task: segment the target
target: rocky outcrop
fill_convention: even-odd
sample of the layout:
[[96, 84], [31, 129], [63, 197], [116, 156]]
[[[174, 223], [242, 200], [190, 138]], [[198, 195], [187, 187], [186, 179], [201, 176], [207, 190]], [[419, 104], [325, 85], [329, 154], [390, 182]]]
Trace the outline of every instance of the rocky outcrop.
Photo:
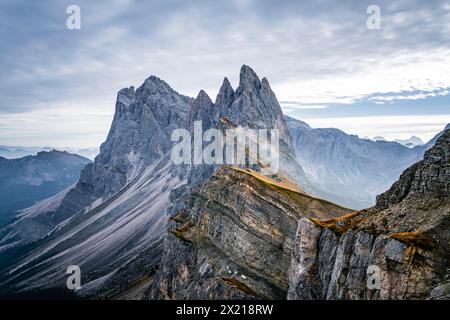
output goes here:
[[147, 298], [180, 299], [232, 299], [249, 298], [284, 299], [287, 293], [288, 283], [287, 271], [289, 266], [298, 218], [303, 217], [330, 218], [346, 214], [348, 210], [319, 199], [313, 198], [289, 186], [293, 186], [279, 178], [275, 180], [265, 177], [254, 171], [222, 166], [204, 185], [194, 189], [191, 195], [185, 199], [186, 204], [181, 211], [171, 217], [172, 222], [171, 235], [165, 240], [163, 264], [154, 284], [147, 294]]
[[292, 144], [287, 126], [283, 117], [282, 111], [277, 99], [270, 86], [268, 80], [264, 78], [260, 80], [254, 71], [249, 67], [245, 65], [241, 67], [239, 87], [236, 90], [235, 99], [226, 111], [224, 115], [234, 123], [244, 127], [257, 128], [278, 129], [280, 132], [280, 138], [288, 147], [292, 149]]
[[[288, 299], [419, 299], [448, 297], [448, 292], [450, 233], [450, 130], [447, 130], [437, 141], [435, 146], [426, 153], [423, 160], [406, 170], [390, 190], [379, 197], [376, 207], [334, 219], [325, 220], [313, 219], [301, 219], [299, 223], [289, 275]], [[375, 285], [379, 279], [379, 286]]]
[[[289, 275], [290, 283], [288, 299], [420, 299], [429, 298], [431, 290], [438, 280], [439, 276], [436, 271], [441, 266], [437, 263], [439, 256], [415, 244], [407, 244], [386, 235], [377, 235], [364, 231], [355, 231], [351, 230], [340, 236], [325, 228], [320, 228], [308, 219], [302, 219], [299, 224], [298, 235]], [[380, 287], [372, 287], [370, 283], [370, 272], [371, 268], [379, 269]]]
[[447, 131], [430, 150], [426, 152], [424, 160], [417, 163], [405, 171], [397, 182], [393, 185], [391, 189], [377, 197], [377, 203], [376, 208], [383, 209], [400, 202], [409, 196], [413, 197], [417, 194], [418, 196], [426, 198], [428, 197], [447, 200], [450, 193], [450, 153], [449, 149], [450, 141]]

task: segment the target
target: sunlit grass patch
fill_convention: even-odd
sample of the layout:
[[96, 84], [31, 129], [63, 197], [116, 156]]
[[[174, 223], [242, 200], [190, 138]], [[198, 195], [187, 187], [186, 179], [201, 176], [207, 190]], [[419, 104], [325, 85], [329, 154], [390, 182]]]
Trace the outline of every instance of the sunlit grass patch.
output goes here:
[[433, 240], [423, 232], [419, 231], [414, 231], [416, 232], [403, 232], [392, 234], [389, 237], [396, 240], [411, 246], [414, 246], [427, 250], [433, 249], [435, 246], [435, 244]]

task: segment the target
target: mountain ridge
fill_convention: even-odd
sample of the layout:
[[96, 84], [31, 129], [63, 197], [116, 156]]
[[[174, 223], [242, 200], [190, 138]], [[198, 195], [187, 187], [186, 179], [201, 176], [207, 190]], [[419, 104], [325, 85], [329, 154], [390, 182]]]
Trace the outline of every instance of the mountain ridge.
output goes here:
[[40, 151], [35, 155], [30, 155], [15, 159], [9, 159], [0, 157], [0, 201], [3, 205], [0, 209], [0, 224], [4, 224], [8, 219], [13, 218], [17, 210], [24, 209], [32, 205], [36, 202], [49, 197], [59, 192], [76, 182], [83, 167], [91, 161], [81, 156], [63, 151], [52, 150], [50, 151]]

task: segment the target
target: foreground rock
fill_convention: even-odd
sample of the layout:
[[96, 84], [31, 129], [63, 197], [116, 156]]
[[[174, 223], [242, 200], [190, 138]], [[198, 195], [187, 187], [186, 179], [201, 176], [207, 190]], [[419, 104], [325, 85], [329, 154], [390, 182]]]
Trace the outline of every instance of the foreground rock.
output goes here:
[[287, 273], [291, 257], [297, 222], [300, 217], [330, 218], [342, 215], [350, 211], [326, 201], [314, 198], [290, 187], [288, 183], [267, 178], [253, 171], [227, 167], [222, 167], [207, 183], [195, 189], [191, 195], [186, 199], [187, 203], [183, 210], [171, 218], [174, 222], [170, 231], [172, 235], [166, 239], [162, 268], [157, 277], [157, 283], [148, 294], [147, 298], [182, 299], [230, 299], [249, 298], [282, 299], [286, 297], [288, 282]]
[[[299, 222], [294, 252], [289, 273], [288, 299], [441, 299], [450, 297], [448, 287], [450, 256], [450, 131], [448, 129], [438, 140], [435, 146], [425, 153], [424, 160], [414, 165], [405, 171], [391, 189], [377, 198], [377, 205], [373, 208], [332, 220], [303, 219]], [[372, 276], [366, 273], [373, 268], [380, 268], [380, 288], [373, 287]]]

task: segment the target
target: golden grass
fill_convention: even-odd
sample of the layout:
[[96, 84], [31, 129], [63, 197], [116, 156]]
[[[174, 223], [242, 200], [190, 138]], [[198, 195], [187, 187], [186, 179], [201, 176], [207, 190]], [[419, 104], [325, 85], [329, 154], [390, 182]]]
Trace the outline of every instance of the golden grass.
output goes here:
[[192, 241], [191, 241], [185, 237], [185, 231], [178, 229], [174, 229], [176, 230], [169, 230], [169, 232], [173, 234], [181, 240], [188, 243], [192, 243]]
[[191, 226], [189, 222], [185, 222], [185, 213], [182, 211], [171, 217], [168, 219], [182, 225], [177, 228], [174, 230], [169, 230], [169, 232], [173, 234], [182, 240], [187, 242], [191, 242], [185, 235], [185, 233], [189, 228]]
[[343, 213], [352, 212], [353, 210], [338, 205], [326, 200], [316, 198], [308, 194], [298, 187], [295, 183], [288, 179], [282, 176], [277, 176], [278, 180], [273, 179], [255, 171], [250, 169], [243, 169], [236, 167], [230, 167], [229, 168], [236, 171], [244, 173], [251, 176], [255, 178], [275, 191], [281, 192], [292, 200], [299, 204], [306, 204], [312, 200], [317, 201], [321, 205], [325, 207], [331, 207], [337, 209]]
[[314, 218], [310, 218], [309, 220], [315, 224], [320, 227], [329, 229], [334, 232], [339, 234], [343, 234], [350, 229], [350, 227], [354, 224], [350, 223], [351, 219], [359, 215], [361, 212], [357, 211], [346, 215], [336, 218], [326, 220], [322, 220]]
[[253, 170], [249, 169], [243, 169], [236, 167], [229, 167], [236, 171], [242, 172], [244, 173], [252, 176], [258, 180], [266, 184], [280, 188], [284, 190], [288, 190], [299, 193], [300, 193], [304, 192], [299, 188], [291, 181], [285, 178], [281, 177], [280, 178], [281, 181], [277, 181], [261, 174]]
[[239, 290], [247, 294], [257, 297], [259, 297], [257, 293], [242, 282], [234, 278], [222, 277], [221, 279], [227, 283], [233, 286]]
[[292, 181], [286, 178], [281, 176], [276, 176], [281, 180], [279, 181], [275, 180], [249, 169], [243, 169], [232, 167], [232, 169], [248, 174], [254, 177], [258, 180], [272, 187], [278, 191], [286, 191], [291, 198], [295, 198], [295, 196], [299, 196], [317, 200], [323, 204], [333, 205], [342, 209], [350, 210], [352, 209], [345, 208], [335, 204], [329, 201], [313, 197], [300, 188]]
[[414, 231], [416, 232], [402, 232], [389, 235], [390, 238], [394, 239], [411, 246], [415, 246], [426, 250], [434, 249], [435, 245], [434, 241], [423, 232], [419, 231]]

